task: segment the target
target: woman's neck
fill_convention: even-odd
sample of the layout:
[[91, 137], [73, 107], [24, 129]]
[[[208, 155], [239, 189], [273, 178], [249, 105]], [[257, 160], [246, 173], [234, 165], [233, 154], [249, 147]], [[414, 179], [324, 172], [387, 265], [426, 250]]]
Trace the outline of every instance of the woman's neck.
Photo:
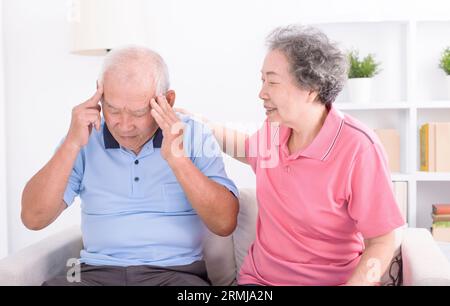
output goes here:
[[322, 104], [318, 104], [310, 108], [307, 113], [303, 116], [301, 120], [290, 126], [292, 128], [292, 132], [289, 138], [288, 145], [289, 151], [291, 154], [303, 149], [307, 147], [315, 138], [320, 131], [325, 121], [328, 114], [328, 110], [326, 106]]

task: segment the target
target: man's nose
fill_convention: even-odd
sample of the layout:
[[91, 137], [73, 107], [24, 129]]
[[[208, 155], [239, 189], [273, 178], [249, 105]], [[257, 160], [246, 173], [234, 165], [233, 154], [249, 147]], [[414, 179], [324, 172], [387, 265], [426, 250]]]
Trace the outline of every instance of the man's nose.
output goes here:
[[124, 132], [129, 131], [133, 129], [134, 124], [133, 120], [131, 116], [125, 112], [124, 111], [121, 115], [120, 122], [119, 121], [121, 129]]

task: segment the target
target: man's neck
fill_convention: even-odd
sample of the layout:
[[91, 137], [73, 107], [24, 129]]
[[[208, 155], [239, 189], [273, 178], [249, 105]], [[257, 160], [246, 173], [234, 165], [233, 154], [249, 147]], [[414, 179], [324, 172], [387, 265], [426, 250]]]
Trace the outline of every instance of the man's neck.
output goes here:
[[137, 156], [138, 156], [145, 144], [149, 141], [154, 137], [155, 137], [156, 133], [157, 132], [159, 127], [157, 126], [154, 130], [150, 137], [149, 136], [147, 140], [143, 142], [143, 145], [139, 147], [139, 148], [135, 150], [130, 150]]

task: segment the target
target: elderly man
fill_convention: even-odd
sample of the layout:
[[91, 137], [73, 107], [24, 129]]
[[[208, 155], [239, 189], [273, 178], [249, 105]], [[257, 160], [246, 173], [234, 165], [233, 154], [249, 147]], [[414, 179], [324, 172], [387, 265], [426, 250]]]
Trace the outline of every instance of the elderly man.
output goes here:
[[73, 109], [71, 125], [65, 138], [50, 161], [28, 182], [23, 192], [22, 203], [22, 220], [27, 229], [40, 230], [54, 221], [79, 195], [82, 201], [82, 228], [84, 247], [80, 255], [81, 282], [70, 283], [65, 276], [46, 281], [44, 285], [80, 284], [85, 285], [209, 285], [202, 253], [202, 238], [206, 228], [218, 235], [225, 236], [231, 234], [235, 227], [238, 209], [237, 188], [226, 175], [218, 146], [210, 132], [198, 123], [185, 116], [177, 116], [172, 109], [175, 99], [175, 92], [169, 89], [167, 66], [159, 55], [148, 49], [140, 47], [128, 47], [112, 51], [106, 56], [96, 92], [91, 98]]

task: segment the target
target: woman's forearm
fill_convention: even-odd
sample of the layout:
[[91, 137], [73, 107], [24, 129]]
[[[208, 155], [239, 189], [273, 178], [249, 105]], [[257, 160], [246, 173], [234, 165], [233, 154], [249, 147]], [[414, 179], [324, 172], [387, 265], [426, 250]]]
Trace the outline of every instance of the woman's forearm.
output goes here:
[[228, 155], [244, 163], [248, 163], [246, 158], [245, 147], [245, 142], [248, 137], [248, 135], [233, 129], [227, 128], [217, 123], [207, 122], [208, 127], [212, 130], [213, 134], [220, 146], [222, 151]]
[[361, 257], [360, 261], [350, 279], [348, 280], [347, 285], [365, 286], [378, 285], [382, 276], [390, 265], [394, 252], [394, 248], [395, 236], [393, 232], [389, 233], [389, 234], [372, 239], [367, 241], [367, 246]]

